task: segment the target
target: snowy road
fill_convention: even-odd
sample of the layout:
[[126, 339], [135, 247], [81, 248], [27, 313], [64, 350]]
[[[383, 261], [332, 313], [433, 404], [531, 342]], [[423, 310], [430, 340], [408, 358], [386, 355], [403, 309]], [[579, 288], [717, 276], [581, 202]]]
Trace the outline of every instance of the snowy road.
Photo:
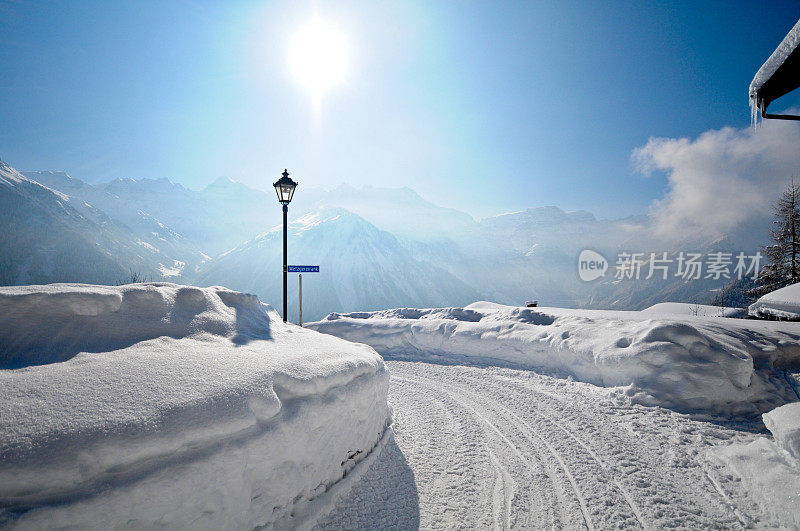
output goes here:
[[757, 436], [744, 425], [727, 426], [695, 420], [668, 410], [630, 405], [615, 390], [508, 368], [437, 364], [391, 360], [390, 402], [395, 410], [395, 437], [348, 495], [341, 498], [333, 511], [318, 522], [318, 528], [565, 528], [605, 529], [610, 528], [716, 527], [735, 528], [775, 524], [743, 491], [741, 480], [706, 455], [713, 445], [751, 441]]

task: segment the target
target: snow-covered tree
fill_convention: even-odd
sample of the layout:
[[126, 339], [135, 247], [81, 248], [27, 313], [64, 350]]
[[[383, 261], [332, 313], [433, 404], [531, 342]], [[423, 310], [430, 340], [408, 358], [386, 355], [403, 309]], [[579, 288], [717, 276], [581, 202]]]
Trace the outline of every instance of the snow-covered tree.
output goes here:
[[774, 212], [777, 219], [773, 222], [775, 226], [771, 232], [772, 244], [765, 246], [762, 251], [767, 260], [760, 272], [755, 287], [751, 293], [756, 297], [789, 284], [800, 282], [800, 186], [792, 179], [791, 183], [783, 193], [775, 205]]

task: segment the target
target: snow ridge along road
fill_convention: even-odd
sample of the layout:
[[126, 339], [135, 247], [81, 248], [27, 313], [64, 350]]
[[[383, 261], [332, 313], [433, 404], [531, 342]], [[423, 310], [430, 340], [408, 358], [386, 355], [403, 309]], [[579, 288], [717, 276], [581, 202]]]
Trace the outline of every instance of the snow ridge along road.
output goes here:
[[307, 324], [309, 328], [371, 346], [384, 356], [430, 360], [439, 357], [489, 363], [503, 363], [538, 370], [546, 370], [604, 387], [630, 386], [626, 391], [637, 403], [724, 418], [754, 417], [797, 399], [797, 395], [784, 376], [784, 368], [800, 367], [800, 329], [797, 324], [681, 315], [653, 315], [645, 312], [513, 307], [478, 301], [464, 308], [399, 308], [390, 310], [329, 315], [321, 321]]
[[165, 283], [112, 286], [61, 284], [0, 288], [0, 452], [0, 527], [105, 529], [123, 527], [185, 529], [253, 529], [256, 525], [293, 528], [305, 521], [306, 511], [326, 504], [325, 498], [351, 481], [357, 463], [370, 458], [377, 444], [382, 444], [390, 413], [387, 401], [389, 378], [383, 360], [373, 349], [284, 323], [276, 312], [253, 296], [218, 287], [202, 288]]
[[620, 389], [609, 389], [514, 368], [440, 364], [411, 361], [387, 361], [391, 376], [389, 398], [395, 413], [395, 437], [347, 496], [342, 496], [332, 512], [317, 522], [317, 529], [394, 527], [436, 529], [469, 528], [514, 528], [629, 529], [742, 527], [779, 525], [769, 510], [754, 503], [737, 476], [708, 455], [708, 449], [733, 442], [748, 443], [758, 437], [756, 424], [704, 422], [670, 410], [633, 404]]

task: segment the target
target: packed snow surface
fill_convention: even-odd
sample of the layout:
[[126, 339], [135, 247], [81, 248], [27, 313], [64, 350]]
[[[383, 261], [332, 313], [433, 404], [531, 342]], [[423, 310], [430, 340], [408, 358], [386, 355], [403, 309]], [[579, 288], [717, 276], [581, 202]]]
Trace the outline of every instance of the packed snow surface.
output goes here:
[[759, 505], [746, 487], [748, 480], [708, 453], [734, 443], [746, 445], [760, 438], [755, 423], [708, 421], [667, 409], [636, 405], [618, 388], [605, 388], [531, 371], [501, 367], [499, 363], [471, 363], [474, 359], [444, 362], [422, 357], [414, 361], [386, 361], [391, 375], [389, 397], [394, 413], [394, 437], [347, 496], [341, 497], [331, 513], [319, 520], [319, 529], [701, 529], [787, 528], [792, 523], [785, 500], [800, 490], [787, 490], [771, 504]]
[[750, 315], [757, 317], [765, 317], [790, 320], [800, 320], [800, 283], [796, 283], [766, 294], [761, 297], [749, 307], [748, 311]]
[[204, 288], [157, 283], [111, 287], [69, 284], [0, 288], [0, 461], [0, 521], [26, 527], [117, 527], [252, 528], [259, 525], [295, 526], [351, 470], [383, 439], [390, 413], [386, 401], [388, 378], [382, 358], [371, 348], [283, 323], [273, 310], [254, 296], [216, 287]]
[[408, 356], [447, 357], [500, 360], [525, 367], [548, 369], [600, 386], [627, 386], [626, 393], [639, 403], [726, 417], [754, 416], [798, 399], [782, 368], [800, 363], [800, 324], [786, 323], [632, 312], [549, 308], [523, 308], [480, 302], [462, 308], [402, 309], [332, 315], [308, 326], [322, 332], [371, 345], [382, 354], [397, 357]]

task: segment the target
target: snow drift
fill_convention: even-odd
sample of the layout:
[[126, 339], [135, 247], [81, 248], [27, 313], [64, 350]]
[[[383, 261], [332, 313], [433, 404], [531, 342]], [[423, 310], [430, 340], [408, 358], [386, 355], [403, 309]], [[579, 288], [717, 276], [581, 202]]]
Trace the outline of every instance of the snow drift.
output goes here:
[[164, 283], [108, 287], [71, 284], [0, 288], [0, 467], [0, 519], [28, 527], [112, 527], [124, 524], [136, 527], [249, 528], [263, 524], [294, 525], [312, 500], [321, 496], [374, 448], [384, 433], [389, 416], [387, 402], [388, 376], [381, 357], [368, 346], [358, 345], [283, 323], [273, 310], [253, 296], [217, 287], [203, 289]]
[[791, 323], [765, 322], [734, 319], [672, 315], [662, 316], [633, 312], [547, 308], [521, 308], [481, 302], [463, 308], [401, 309], [365, 313], [333, 314], [308, 326], [322, 332], [370, 345], [384, 355], [429, 357], [438, 355], [500, 360], [528, 367], [554, 370], [600, 386], [629, 386], [625, 392], [640, 403], [726, 416], [752, 416], [798, 398], [781, 368], [800, 364], [800, 327]]
[[769, 318], [795, 321], [800, 319], [800, 283], [796, 283], [766, 294], [759, 298], [756, 302], [749, 306], [748, 313], [752, 316], [762, 318]]
[[777, 444], [791, 455], [795, 459], [800, 460], [800, 403], [793, 403], [782, 406], [763, 415], [764, 422], [766, 426], [772, 434]]
[[777, 408], [763, 415], [764, 423], [773, 435], [773, 440], [761, 437], [748, 444], [735, 444], [720, 448], [711, 449], [710, 454], [730, 466], [742, 479], [755, 500], [766, 509], [794, 528], [800, 528], [800, 448], [800, 403], [795, 402]]

